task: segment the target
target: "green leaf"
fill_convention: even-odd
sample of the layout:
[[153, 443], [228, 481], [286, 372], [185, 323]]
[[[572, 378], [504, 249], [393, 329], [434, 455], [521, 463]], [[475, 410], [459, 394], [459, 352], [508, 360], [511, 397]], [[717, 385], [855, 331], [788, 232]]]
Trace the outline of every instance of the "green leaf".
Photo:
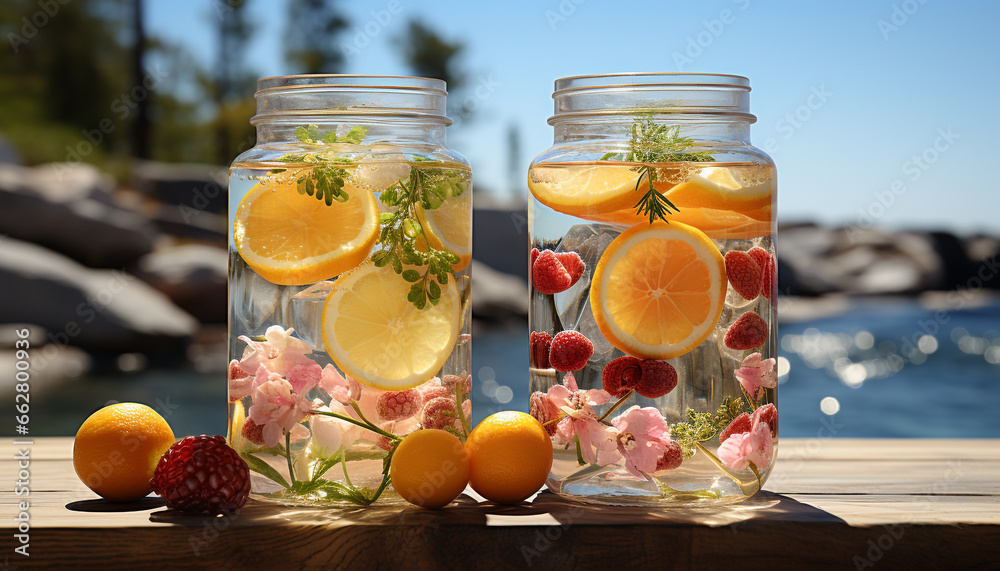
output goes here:
[[384, 267], [392, 262], [392, 256], [390, 252], [386, 251], [376, 253], [372, 258], [377, 268], [378, 267]]
[[393, 266], [394, 271], [398, 274], [402, 273], [403, 269], [402, 263], [399, 256], [394, 253], [391, 256], [391, 262]]
[[275, 469], [265, 461], [249, 453], [240, 453], [240, 455], [247, 463], [250, 469], [280, 484], [285, 488], [289, 488], [289, 485], [282, 475]]
[[322, 458], [315, 461], [311, 464], [312, 481], [316, 481], [332, 467], [344, 460], [343, 452], [339, 451], [331, 456], [326, 458]]
[[422, 278], [417, 270], [410, 269], [405, 271], [401, 274], [404, 280], [408, 282], [415, 282]]
[[430, 280], [428, 283], [428, 295], [432, 301], [436, 301], [440, 299], [441, 295], [441, 289], [437, 282]]

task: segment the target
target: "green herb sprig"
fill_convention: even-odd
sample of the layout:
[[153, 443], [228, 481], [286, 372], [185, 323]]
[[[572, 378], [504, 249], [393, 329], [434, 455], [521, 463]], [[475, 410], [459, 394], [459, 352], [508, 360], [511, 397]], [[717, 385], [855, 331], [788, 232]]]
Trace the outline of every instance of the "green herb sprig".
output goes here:
[[[407, 281], [412, 283], [407, 299], [419, 309], [424, 309], [429, 301], [431, 305], [437, 305], [441, 297], [441, 285], [448, 284], [449, 274], [453, 274], [453, 265], [460, 261], [459, 256], [447, 249], [435, 249], [423, 235], [423, 231], [416, 214], [417, 204], [425, 210], [436, 209], [448, 198], [459, 196], [467, 190], [468, 185], [461, 172], [450, 169], [437, 169], [412, 167], [408, 179], [395, 182], [382, 192], [379, 200], [386, 206], [396, 210], [380, 214], [381, 226], [379, 240], [382, 249], [371, 257], [378, 267], [389, 265]], [[424, 268], [423, 274], [416, 269], [403, 269], [403, 264]], [[422, 240], [423, 250], [417, 248], [418, 239]]]
[[[344, 189], [347, 179], [351, 174], [344, 166], [350, 164], [351, 160], [322, 151], [309, 153], [293, 153], [282, 156], [277, 160], [288, 163], [306, 163], [314, 166], [296, 179], [298, 193], [305, 195], [314, 196], [319, 200], [324, 200], [329, 207], [336, 201], [342, 203], [350, 199], [348, 192]], [[321, 131], [316, 125], [298, 126], [295, 131], [297, 140], [303, 143], [313, 145], [325, 145], [337, 143], [359, 144], [366, 138], [367, 128], [360, 126], [354, 126], [343, 136], [336, 136], [336, 129]], [[274, 169], [271, 174], [283, 173], [285, 169]]]
[[670, 425], [670, 435], [681, 447], [685, 457], [692, 456], [698, 443], [707, 441], [715, 437], [747, 408], [741, 396], [734, 399], [726, 397], [713, 415], [709, 412], [699, 413], [687, 408], [687, 421]]
[[600, 160], [612, 160], [642, 163], [637, 169], [640, 173], [635, 190], [639, 191], [644, 177], [649, 187], [635, 207], [638, 214], [648, 216], [650, 225], [658, 219], [668, 222], [666, 218], [672, 211], [679, 212], [678, 208], [653, 186], [658, 176], [656, 164], [670, 162], [710, 162], [715, 160], [709, 152], [686, 152], [694, 143], [694, 139], [680, 136], [680, 126], [658, 124], [647, 116], [636, 120], [631, 127], [631, 139], [629, 143], [629, 153], [608, 153], [602, 156]]

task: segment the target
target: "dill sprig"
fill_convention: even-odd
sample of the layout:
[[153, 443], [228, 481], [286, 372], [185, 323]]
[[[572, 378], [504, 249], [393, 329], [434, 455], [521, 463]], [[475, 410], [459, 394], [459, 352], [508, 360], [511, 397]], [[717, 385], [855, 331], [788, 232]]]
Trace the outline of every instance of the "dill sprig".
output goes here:
[[[449, 249], [435, 249], [423, 235], [423, 229], [416, 214], [417, 205], [426, 210], [438, 208], [446, 199], [458, 196], [467, 191], [468, 185], [462, 173], [454, 169], [423, 167], [411, 167], [408, 179], [397, 181], [384, 190], [379, 198], [383, 205], [395, 209], [380, 215], [381, 227], [379, 237], [381, 249], [372, 256], [373, 262], [380, 267], [389, 265], [407, 281], [412, 283], [407, 299], [419, 309], [424, 309], [429, 301], [431, 305], [437, 305], [441, 296], [441, 286], [448, 284], [449, 274], [453, 274], [453, 265], [461, 259]], [[416, 269], [403, 269], [404, 264], [424, 269], [422, 273]]]
[[699, 413], [687, 408], [687, 421], [674, 424], [670, 426], [670, 435], [681, 447], [685, 457], [692, 456], [698, 443], [707, 441], [714, 438], [744, 411], [746, 407], [742, 397], [732, 398], [727, 396], [714, 414], [707, 412]]
[[641, 173], [636, 182], [636, 191], [640, 190], [644, 178], [649, 186], [635, 207], [638, 214], [648, 217], [651, 225], [657, 218], [668, 223], [666, 216], [672, 211], [679, 212], [678, 208], [653, 186], [659, 174], [657, 164], [671, 162], [709, 162], [715, 159], [707, 152], [686, 152], [694, 144], [694, 140], [688, 137], [680, 137], [680, 125], [666, 125], [658, 124], [648, 117], [637, 118], [631, 127], [631, 137], [628, 153], [607, 153], [599, 160], [615, 160], [642, 164], [635, 169]]

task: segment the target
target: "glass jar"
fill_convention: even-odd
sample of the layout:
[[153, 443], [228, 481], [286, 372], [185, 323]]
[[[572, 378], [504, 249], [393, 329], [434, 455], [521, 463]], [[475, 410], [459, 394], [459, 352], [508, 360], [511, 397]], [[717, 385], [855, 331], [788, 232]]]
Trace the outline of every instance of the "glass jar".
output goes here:
[[775, 168], [769, 156], [750, 145], [749, 80], [733, 75], [664, 73], [569, 77], [555, 81], [554, 145], [533, 160], [529, 170], [531, 269], [529, 408], [551, 435], [555, 456], [547, 487], [562, 496], [598, 503], [637, 505], [723, 504], [742, 500], [758, 491], [772, 469], [777, 445], [776, 372]]
[[468, 162], [445, 144], [446, 94], [444, 81], [411, 77], [328, 75], [298, 75], [258, 80], [256, 125], [257, 145], [234, 160], [229, 181], [229, 442], [251, 466], [253, 496], [292, 504], [352, 503], [366, 505], [384, 494], [389, 480], [385, 458], [400, 437], [421, 427], [444, 428], [463, 438], [470, 430], [470, 287], [472, 184]]

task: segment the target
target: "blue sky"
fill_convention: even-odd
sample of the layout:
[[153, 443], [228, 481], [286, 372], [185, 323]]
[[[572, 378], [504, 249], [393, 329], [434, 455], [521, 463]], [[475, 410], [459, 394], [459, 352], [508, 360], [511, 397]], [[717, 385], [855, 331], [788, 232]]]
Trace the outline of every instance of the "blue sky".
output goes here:
[[[446, 37], [467, 43], [463, 60], [472, 84], [486, 82], [493, 90], [481, 102], [477, 118], [449, 131], [450, 143], [471, 160], [477, 182], [500, 193], [509, 190], [506, 139], [511, 124], [519, 131], [521, 146], [517, 181], [522, 185], [530, 159], [551, 145], [552, 82], [570, 75], [632, 71], [674, 71], [736, 73], [751, 78], [751, 109], [759, 118], [752, 132], [753, 143], [771, 153], [779, 171], [779, 216], [785, 220], [811, 219], [833, 223], [998, 232], [1000, 193], [994, 173], [1000, 133], [1000, 36], [994, 27], [1000, 18], [1000, 2], [889, 0], [806, 3], [721, 0], [695, 2], [571, 0], [509, 1], [500, 3], [399, 1], [339, 2], [353, 29], [336, 41], [363, 43], [348, 57], [347, 73], [404, 74], [409, 72], [390, 40], [404, 30], [408, 18], [420, 17]], [[148, 26], [153, 33], [181, 43], [210, 65], [214, 48], [212, 0], [148, 2]], [[246, 62], [261, 76], [285, 74], [281, 43], [284, 32], [283, 1], [249, 0], [258, 27]]]

